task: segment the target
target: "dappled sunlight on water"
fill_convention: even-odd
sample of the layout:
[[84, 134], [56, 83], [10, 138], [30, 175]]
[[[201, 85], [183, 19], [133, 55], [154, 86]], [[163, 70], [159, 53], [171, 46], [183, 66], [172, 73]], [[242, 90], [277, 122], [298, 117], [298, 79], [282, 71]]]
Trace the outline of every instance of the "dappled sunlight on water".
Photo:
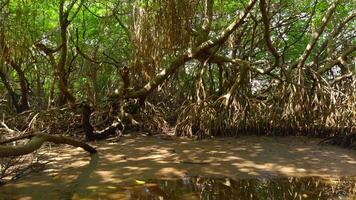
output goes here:
[[267, 199], [281, 199], [286, 200], [293, 199], [309, 199], [313, 200], [320, 199], [352, 199], [356, 198], [356, 178], [341, 178], [337, 179], [333, 178], [326, 179], [322, 179], [314, 177], [306, 177], [300, 178], [296, 177], [282, 178], [267, 178], [241, 179], [235, 180], [227, 178], [213, 178], [191, 177], [186, 177], [179, 179], [155, 180], [157, 179], [131, 181], [119, 184], [99, 187], [89, 186], [84, 190], [74, 195], [74, 199], [118, 199], [119, 196], [122, 199], [170, 199], [174, 200], [185, 199], [189, 200], [198, 199], [214, 199], [221, 200], [238, 199], [242, 200]]
[[[152, 180], [147, 182], [152, 185], [149, 187], [143, 186], [139, 193], [136, 191], [132, 192], [129, 190], [130, 197], [140, 199], [144, 199], [148, 197], [151, 199], [160, 199], [159, 196], [161, 196], [165, 199], [181, 199], [181, 197], [186, 197], [186, 199], [320, 199], [342, 197], [351, 197], [356, 194], [355, 179], [329, 180], [323, 180], [316, 178], [283, 178], [261, 179], [246, 179], [234, 180], [226, 178], [191, 178], [187, 177], [179, 180]], [[155, 187], [151, 186], [155, 184]]]
[[44, 185], [40, 190], [33, 190], [32, 194], [28, 190], [28, 194], [18, 194], [11, 196], [11, 194], [0, 194], [1, 199], [71, 199], [75, 200], [84, 199], [90, 200], [99, 199], [155, 200], [193, 200], [197, 199], [210, 200], [273, 200], [318, 200], [335, 199], [352, 200], [356, 198], [356, 177], [331, 178], [309, 177], [280, 177], [260, 178], [234, 179], [219, 177], [185, 177], [173, 179], [153, 179], [141, 180], [135, 179], [117, 180], [117, 183], [96, 184], [73, 182], [62, 187], [56, 188], [49, 188]]
[[[0, 199], [19, 199], [23, 198], [34, 199], [154, 199], [205, 199], [269, 199], [259, 195], [276, 195], [274, 199], [317, 199], [315, 195], [321, 195], [320, 199], [328, 199], [326, 195], [335, 198], [339, 195], [349, 196], [355, 194], [356, 158], [354, 151], [328, 146], [316, 146], [318, 140], [309, 139], [303, 143], [302, 138], [290, 137], [247, 137], [196, 141], [178, 138], [168, 141], [153, 137], [124, 137], [118, 143], [95, 143], [99, 153], [90, 157], [79, 149], [67, 148], [52, 148], [49, 154], [42, 152], [50, 162], [45, 170], [28, 176], [0, 187]], [[328, 177], [348, 177], [341, 180], [328, 178]], [[250, 196], [235, 197], [247, 194]], [[294, 178], [280, 178], [282, 177], [296, 177]]]

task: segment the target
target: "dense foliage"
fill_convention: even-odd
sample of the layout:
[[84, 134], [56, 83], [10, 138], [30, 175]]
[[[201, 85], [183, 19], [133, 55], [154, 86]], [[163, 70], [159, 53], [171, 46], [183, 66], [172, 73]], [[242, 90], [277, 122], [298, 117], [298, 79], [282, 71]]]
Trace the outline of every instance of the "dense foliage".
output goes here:
[[355, 3], [350, 0], [289, 0], [285, 1], [267, 0], [158, 0], [104, 0], [100, 1], [72, 0], [1, 0], [0, 8], [0, 114], [8, 115], [29, 110], [39, 111], [67, 104], [74, 107], [81, 101], [89, 102], [97, 111], [111, 107], [110, 113], [126, 124], [141, 124], [140, 128], [161, 130], [166, 121], [176, 122], [176, 135], [199, 136], [218, 136], [249, 132], [265, 134], [353, 134], [356, 128], [355, 31]]

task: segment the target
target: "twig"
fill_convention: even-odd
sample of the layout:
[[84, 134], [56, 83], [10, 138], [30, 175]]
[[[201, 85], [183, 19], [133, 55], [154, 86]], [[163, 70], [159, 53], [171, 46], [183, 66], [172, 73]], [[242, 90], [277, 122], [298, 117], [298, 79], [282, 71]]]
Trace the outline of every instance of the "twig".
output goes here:
[[18, 132], [14, 130], [9, 128], [5, 123], [6, 122], [1, 121], [3, 122], [0, 122], [0, 124], [5, 128], [0, 128], [0, 130], [4, 130], [10, 133], [14, 133]]
[[35, 114], [34, 116], [29, 123], [27, 127], [24, 131], [21, 132], [24, 133], [29, 129], [34, 128], [32, 126], [36, 120], [36, 119], [39, 114], [40, 113]]

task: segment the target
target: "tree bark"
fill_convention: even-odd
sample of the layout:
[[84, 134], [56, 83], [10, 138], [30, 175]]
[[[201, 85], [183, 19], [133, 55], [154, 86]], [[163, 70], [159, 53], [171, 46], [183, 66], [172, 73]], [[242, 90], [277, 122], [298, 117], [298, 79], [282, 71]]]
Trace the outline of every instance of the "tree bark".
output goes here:
[[68, 20], [69, 10], [65, 11], [64, 10], [64, 2], [63, 0], [60, 4], [59, 9], [59, 17], [60, 31], [61, 45], [60, 52], [60, 56], [57, 66], [56, 64], [58, 76], [58, 86], [60, 93], [59, 104], [62, 105], [66, 104], [68, 102], [71, 104], [75, 104], [76, 99], [75, 98], [68, 88], [68, 82], [67, 78], [66, 65], [68, 49], [67, 32], [67, 28], [70, 23]]
[[309, 41], [307, 46], [303, 53], [298, 60], [297, 65], [298, 72], [299, 74], [298, 82], [300, 85], [301, 73], [302, 67], [304, 66], [305, 62], [311, 53], [318, 40], [320, 36], [323, 32], [327, 24], [331, 18], [331, 17], [336, 9], [337, 6], [340, 1], [341, 0], [334, 0], [332, 4], [329, 7], [322, 20], [322, 24], [320, 25], [318, 29], [312, 32], [312, 36]]
[[[16, 106], [15, 106], [17, 114], [18, 113], [20, 113], [29, 109], [28, 97], [29, 85], [24, 73], [24, 71], [22, 70], [20, 65], [11, 57], [9, 48], [5, 42], [5, 37], [3, 32], [1, 32], [0, 35], [0, 40], [1, 60], [2, 64], [7, 64], [13, 68], [16, 72], [18, 76], [20, 83], [21, 98], [20, 98], [19, 102], [15, 101], [16, 102]], [[6, 76], [2, 70], [0, 76], [9, 92], [13, 96], [14, 91], [8, 83]], [[14, 100], [14, 98], [11, 99]]]
[[42, 146], [44, 142], [49, 141], [47, 142], [52, 142], [56, 144], [67, 144], [75, 147], [79, 147], [88, 152], [92, 154], [97, 152], [96, 149], [87, 144], [69, 137], [53, 135], [42, 133], [37, 133], [39, 134], [28, 135], [28, 137], [32, 137], [30, 141], [26, 144], [25, 145], [11, 146], [0, 146], [0, 157], [17, 156], [29, 154], [38, 149]]
[[272, 43], [271, 39], [270, 30], [270, 22], [268, 16], [267, 9], [267, 5], [266, 0], [260, 0], [259, 7], [260, 5], [260, 11], [261, 11], [264, 28], [264, 38], [266, 43], [269, 50], [275, 58], [275, 62], [274, 67], [278, 66], [279, 64], [279, 60], [280, 56], [278, 52]]
[[103, 130], [101, 131], [95, 131], [94, 127], [91, 125], [90, 120], [90, 116], [93, 110], [88, 104], [83, 103], [82, 106], [82, 127], [83, 127], [86, 138], [88, 141], [101, 140], [105, 139], [109, 137], [118, 133], [120, 134], [123, 129], [123, 125], [119, 122], [115, 121], [109, 126]]
[[15, 107], [17, 113], [19, 111], [19, 107], [17, 102], [18, 100], [17, 96], [18, 96], [14, 91], [5, 73], [0, 66], [0, 76], [1, 80], [5, 86], [5, 87], [7, 90], [11, 100], [11, 104]]
[[21, 66], [16, 63], [12, 60], [10, 60], [10, 64], [15, 70], [19, 78], [20, 84], [21, 97], [19, 101], [18, 106], [17, 112], [20, 113], [29, 109], [28, 97], [29, 87], [28, 82], [25, 76], [24, 72], [21, 68]]

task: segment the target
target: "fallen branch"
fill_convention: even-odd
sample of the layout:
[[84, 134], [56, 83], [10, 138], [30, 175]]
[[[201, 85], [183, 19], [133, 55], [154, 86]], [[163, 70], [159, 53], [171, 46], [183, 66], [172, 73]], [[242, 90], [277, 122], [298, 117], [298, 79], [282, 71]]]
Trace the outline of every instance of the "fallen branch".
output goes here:
[[[75, 147], [79, 147], [86, 151], [90, 153], [90, 154], [97, 153], [96, 149], [85, 143], [65, 136], [52, 135], [44, 133], [39, 133], [35, 134], [31, 134], [27, 135], [27, 138], [31, 138], [31, 139], [28, 143], [24, 145], [10, 146], [0, 146], [0, 157], [17, 156], [29, 154], [38, 149], [42, 146], [44, 142], [52, 142], [56, 144], [67, 144]], [[20, 139], [24, 139], [26, 138], [22, 138]], [[2, 143], [4, 142], [0, 142], [0, 144]]]
[[22, 135], [8, 139], [0, 141], [0, 145], [6, 144], [12, 142], [24, 139], [31, 138], [36, 135], [34, 134], [36, 133], [29, 133]]

